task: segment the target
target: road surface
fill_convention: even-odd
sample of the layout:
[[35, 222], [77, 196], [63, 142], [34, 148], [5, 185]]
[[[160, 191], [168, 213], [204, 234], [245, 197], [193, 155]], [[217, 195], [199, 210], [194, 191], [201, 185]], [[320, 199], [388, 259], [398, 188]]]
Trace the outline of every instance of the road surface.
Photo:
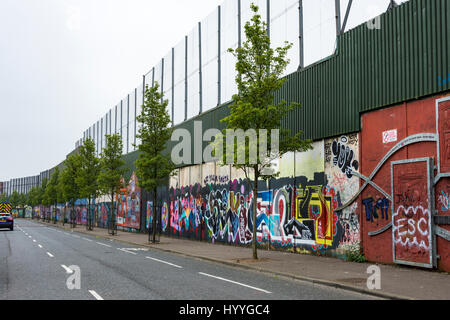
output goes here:
[[271, 300], [374, 299], [373, 297], [347, 291], [240, 269], [197, 259], [126, 244], [69, 231], [27, 220], [15, 220], [15, 231], [0, 229], [0, 299], [31, 300], [202, 300]]

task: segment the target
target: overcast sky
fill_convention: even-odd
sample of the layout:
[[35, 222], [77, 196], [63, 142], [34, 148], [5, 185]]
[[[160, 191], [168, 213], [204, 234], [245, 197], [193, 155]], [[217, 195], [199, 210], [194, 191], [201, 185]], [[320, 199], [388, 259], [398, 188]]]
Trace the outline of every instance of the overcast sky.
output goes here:
[[[0, 0], [0, 110], [1, 130], [0, 181], [35, 175], [60, 163], [74, 148], [75, 142], [82, 137], [83, 132], [141, 83], [142, 75], [147, 72], [200, 21], [216, 8], [223, 0]], [[378, 9], [364, 5], [365, 14], [385, 10], [388, 0], [355, 0], [361, 2], [378, 5]], [[335, 1], [328, 0], [332, 6]], [[321, 0], [313, 3], [325, 3]]]
[[35, 175], [58, 164], [74, 149], [75, 141], [82, 137], [82, 133], [139, 84], [143, 75], [202, 19], [219, 4], [220, 0], [54, 0], [0, 0], [0, 109], [1, 129], [0, 182], [13, 178]]

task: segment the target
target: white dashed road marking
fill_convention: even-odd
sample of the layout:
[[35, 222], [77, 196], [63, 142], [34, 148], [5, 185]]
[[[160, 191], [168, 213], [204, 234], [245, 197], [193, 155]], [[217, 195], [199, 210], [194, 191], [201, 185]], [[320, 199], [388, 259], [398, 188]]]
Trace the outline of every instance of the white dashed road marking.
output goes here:
[[93, 290], [89, 290], [90, 293], [98, 300], [104, 300], [100, 295]]
[[137, 253], [128, 251], [126, 249], [120, 248], [118, 248], [116, 249], [130, 254], [137, 255]]
[[199, 273], [199, 274], [205, 276], [213, 278], [224, 281], [228, 282], [242, 286], [266, 293], [271, 294], [271, 292], [258, 288], [244, 284], [238, 282], [223, 278], [219, 277], [204, 273], [200, 272]]
[[52, 258], [54, 257], [51, 253], [47, 252], [47, 255]]
[[150, 257], [147, 256], [146, 258], [149, 259], [162, 263], [173, 266], [174, 267], [179, 268], [183, 268], [183, 267], [170, 263], [165, 261]]
[[66, 270], [66, 273], [71, 274], [73, 273], [73, 270], [72, 270], [66, 266], [64, 265], [62, 265], [60, 266]]
[[104, 244], [100, 242], [96, 242], [97, 244], [105, 246], [111, 248], [111, 246], [106, 244]]

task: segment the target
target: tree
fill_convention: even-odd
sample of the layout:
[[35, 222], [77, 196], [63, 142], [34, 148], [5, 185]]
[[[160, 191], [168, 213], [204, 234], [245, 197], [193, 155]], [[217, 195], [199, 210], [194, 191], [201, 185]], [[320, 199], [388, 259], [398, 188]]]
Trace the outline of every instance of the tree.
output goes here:
[[91, 138], [87, 138], [84, 142], [80, 149], [80, 171], [78, 176], [76, 179], [80, 192], [80, 197], [88, 199], [88, 209], [87, 230], [93, 230], [93, 223], [91, 205], [91, 200], [97, 198], [99, 192], [98, 179], [100, 171], [100, 160], [97, 158], [95, 150], [95, 143]]
[[27, 195], [27, 200], [26, 205], [30, 207], [32, 207], [33, 195], [35, 188], [36, 187], [32, 187], [29, 191]]
[[9, 202], [10, 200], [10, 204], [12, 208], [12, 209], [16, 209], [19, 205], [20, 200], [20, 196], [19, 193], [15, 190], [14, 190], [10, 197]]
[[[38, 186], [36, 186], [32, 188], [30, 192], [30, 199], [31, 205], [33, 209], [33, 213], [35, 207], [40, 205], [39, 198], [39, 192], [40, 187]], [[32, 219], [34, 219], [34, 215], [32, 213]]]
[[[58, 179], [57, 188], [56, 187], [57, 193], [57, 202], [66, 204], [68, 200], [65, 198], [64, 189], [64, 184], [63, 171], [65, 170], [62, 170], [59, 175]], [[63, 215], [62, 219], [63, 227], [65, 224], [67, 219], [66, 216], [66, 207], [64, 204], [63, 211]]]
[[251, 4], [251, 9], [254, 14], [252, 19], [245, 24], [245, 32], [247, 39], [241, 48], [228, 50], [237, 58], [236, 66], [238, 94], [233, 96], [233, 102], [230, 106], [230, 115], [220, 121], [226, 123], [225, 135], [239, 130], [250, 134], [242, 139], [227, 139], [226, 147], [222, 164], [231, 163], [235, 168], [244, 170], [247, 181], [253, 181], [253, 224], [253, 239], [252, 244], [253, 258], [258, 260], [257, 251], [257, 206], [258, 182], [261, 178], [266, 180], [277, 177], [279, 173], [274, 170], [274, 161], [287, 152], [304, 151], [311, 149], [311, 140], [301, 140], [302, 131], [292, 136], [289, 131], [281, 128], [281, 121], [292, 110], [301, 106], [296, 103], [288, 103], [284, 101], [275, 104], [273, 93], [280, 89], [287, 79], [281, 78], [289, 62], [285, 55], [293, 45], [285, 41], [285, 46], [272, 49], [266, 23], [261, 21], [261, 17], [258, 13], [258, 6]]
[[1, 195], [0, 193], [0, 203], [7, 203], [8, 201], [8, 196], [7, 198], [6, 194], [2, 193]]
[[111, 216], [109, 225], [109, 229], [113, 236], [116, 232], [116, 222], [114, 202], [114, 198], [122, 186], [122, 177], [125, 173], [126, 169], [123, 167], [125, 163], [121, 158], [123, 148], [121, 136], [117, 133], [112, 135], [105, 135], [106, 139], [106, 146], [101, 153], [100, 164], [100, 172], [98, 178], [99, 189], [102, 194], [109, 195], [111, 198], [112, 205], [111, 210]]
[[45, 218], [49, 223], [51, 219], [51, 213], [50, 209], [52, 204], [52, 198], [51, 191], [52, 193], [51, 179], [46, 181], [48, 182], [42, 192], [42, 205], [48, 209], [48, 214], [46, 214]]
[[[44, 177], [41, 182], [41, 184], [38, 188], [37, 197], [37, 201], [39, 206], [45, 206], [46, 204], [45, 193], [48, 182], [48, 178]], [[40, 219], [40, 215], [38, 218]], [[41, 211], [40, 214], [42, 214]], [[44, 218], [45, 220], [45, 215]]]
[[54, 207], [53, 219], [56, 224], [56, 218], [57, 196], [57, 186], [60, 172], [58, 167], [56, 167], [47, 185], [47, 187], [45, 193], [45, 201], [47, 206], [49, 206], [53, 205]]
[[24, 208], [26, 206], [27, 202], [27, 195], [25, 193], [21, 193], [20, 195], [19, 193], [19, 200], [18, 205], [20, 208]]
[[62, 193], [64, 198], [70, 205], [72, 209], [71, 214], [72, 227], [76, 227], [75, 204], [76, 200], [80, 198], [80, 191], [76, 182], [76, 179], [79, 174], [80, 166], [80, 159], [79, 154], [73, 154], [68, 156], [64, 163], [65, 167], [61, 174], [61, 183]]
[[[153, 208], [152, 231], [152, 237], [151, 242], [156, 243], [156, 222], [157, 212], [156, 208], [157, 198], [157, 187], [165, 183], [175, 167], [169, 155], [165, 155], [162, 153], [166, 148], [166, 143], [170, 140], [173, 129], [169, 126], [171, 122], [170, 116], [167, 109], [168, 101], [163, 99], [163, 94], [159, 89], [159, 85], [156, 81], [155, 84], [151, 89], [146, 85], [145, 100], [141, 113], [137, 118], [141, 125], [137, 137], [141, 139], [141, 143], [138, 147], [141, 152], [136, 162], [136, 170], [138, 178], [138, 184], [145, 189], [153, 193]], [[149, 231], [149, 242], [151, 235]]]

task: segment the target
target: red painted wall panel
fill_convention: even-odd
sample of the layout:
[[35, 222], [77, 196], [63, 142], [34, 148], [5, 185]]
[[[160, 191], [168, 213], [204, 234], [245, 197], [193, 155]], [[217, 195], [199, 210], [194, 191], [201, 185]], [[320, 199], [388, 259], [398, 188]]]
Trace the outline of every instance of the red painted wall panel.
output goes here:
[[[440, 96], [405, 103], [395, 106], [367, 113], [361, 116], [362, 126], [360, 144], [360, 172], [365, 176], [369, 177], [374, 169], [385, 155], [399, 142], [409, 136], [420, 133], [436, 133], [436, 101]], [[384, 195], [369, 185], [362, 193], [359, 200], [359, 204], [362, 209], [361, 222], [361, 236], [365, 255], [369, 260], [378, 262], [389, 263], [393, 262], [392, 239], [392, 228], [376, 236], [369, 236], [368, 233], [379, 230], [392, 221], [392, 202], [384, 200]], [[391, 194], [391, 161], [430, 157], [437, 160], [437, 144], [433, 142], [421, 142], [402, 148], [390, 158], [380, 169], [372, 181], [389, 194]], [[442, 258], [438, 260], [440, 269], [450, 271], [450, 243], [438, 237], [437, 246], [438, 253]], [[444, 194], [450, 192], [450, 179], [446, 178], [437, 185], [435, 198], [440, 199], [437, 194], [439, 187], [445, 189]], [[383, 140], [383, 133], [396, 130], [397, 139]], [[388, 203], [388, 220], [384, 215]], [[445, 212], [441, 210], [439, 214], [450, 214], [450, 210]], [[362, 186], [365, 181], [360, 181]], [[448, 186], [449, 190], [445, 191]]]

